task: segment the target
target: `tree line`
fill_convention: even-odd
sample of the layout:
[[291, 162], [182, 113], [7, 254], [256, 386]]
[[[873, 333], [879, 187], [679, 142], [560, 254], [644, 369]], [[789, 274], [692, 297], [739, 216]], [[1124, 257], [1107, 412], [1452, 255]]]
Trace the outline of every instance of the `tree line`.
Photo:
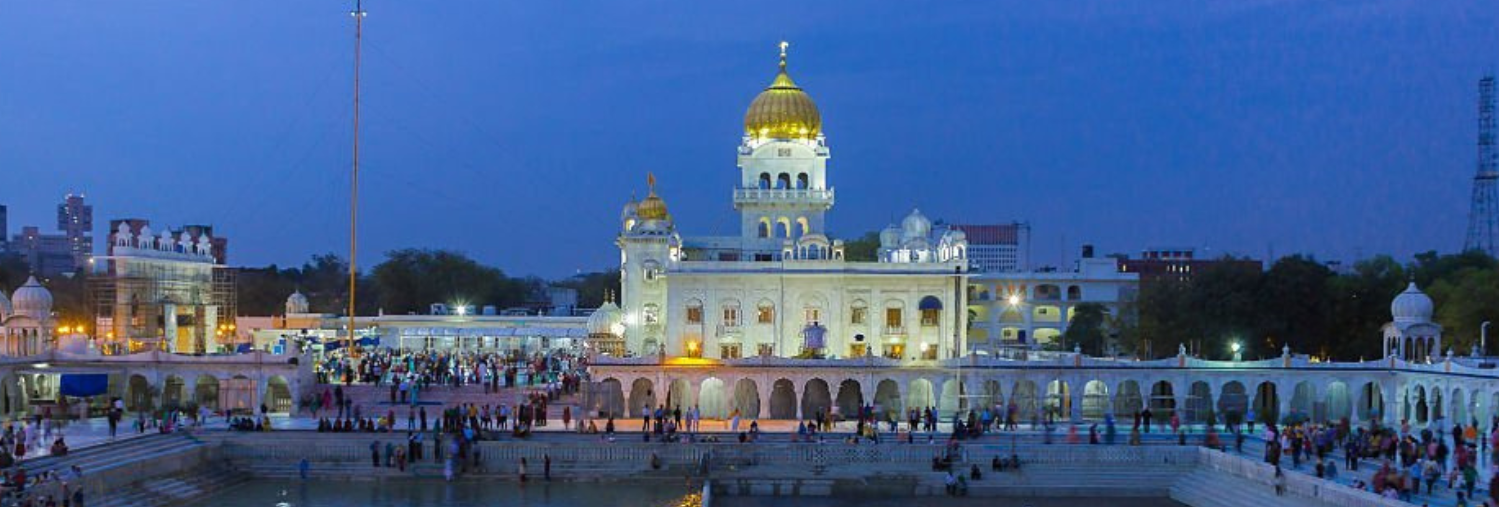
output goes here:
[[1144, 357], [1174, 356], [1180, 344], [1199, 356], [1215, 359], [1231, 359], [1231, 344], [1239, 342], [1244, 359], [1278, 356], [1286, 344], [1295, 352], [1325, 359], [1348, 361], [1381, 357], [1383, 324], [1391, 321], [1390, 302], [1413, 281], [1432, 298], [1436, 308], [1432, 319], [1443, 326], [1443, 347], [1465, 356], [1479, 340], [1482, 321], [1499, 321], [1499, 262], [1480, 251], [1446, 255], [1426, 251], [1404, 264], [1386, 255], [1357, 262], [1347, 272], [1338, 272], [1309, 256], [1298, 255], [1279, 258], [1266, 270], [1243, 270], [1224, 263], [1201, 269], [1187, 281], [1160, 281], [1142, 284], [1137, 297], [1126, 305], [1120, 316], [1097, 326], [1097, 334], [1108, 334], [1119, 351]]
[[[485, 265], [457, 251], [427, 249], [403, 249], [388, 252], [380, 262], [359, 275], [355, 305], [359, 315], [428, 313], [432, 303], [463, 304], [478, 310], [490, 304], [500, 310], [512, 308], [535, 309], [547, 305], [546, 287], [551, 286], [572, 288], [579, 291], [579, 307], [590, 308], [602, 304], [605, 292], [618, 293], [618, 270], [587, 273], [551, 282], [535, 277], [513, 277], [496, 267]], [[239, 311], [242, 315], [278, 315], [284, 312], [284, 301], [295, 290], [299, 290], [308, 298], [312, 312], [347, 314], [348, 262], [334, 254], [317, 255], [300, 267], [282, 268], [274, 265], [261, 268], [241, 268], [238, 279]]]

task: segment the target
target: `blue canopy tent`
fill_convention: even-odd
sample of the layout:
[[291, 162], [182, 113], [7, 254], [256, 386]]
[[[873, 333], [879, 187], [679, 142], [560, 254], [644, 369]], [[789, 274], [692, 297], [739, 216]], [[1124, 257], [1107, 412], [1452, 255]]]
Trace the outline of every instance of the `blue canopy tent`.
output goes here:
[[60, 393], [65, 396], [84, 397], [96, 396], [106, 394], [108, 387], [108, 374], [61, 374], [60, 379]]

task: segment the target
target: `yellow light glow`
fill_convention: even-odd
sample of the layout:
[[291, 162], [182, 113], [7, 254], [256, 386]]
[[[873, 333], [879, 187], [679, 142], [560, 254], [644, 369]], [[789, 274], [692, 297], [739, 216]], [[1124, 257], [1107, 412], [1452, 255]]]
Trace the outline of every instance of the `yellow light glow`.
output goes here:
[[674, 357], [666, 360], [665, 365], [670, 366], [684, 366], [693, 367], [714, 366], [721, 365], [720, 361], [714, 359], [704, 358]]
[[1008, 297], [1008, 304], [1013, 306], [1019, 304], [1020, 300], [1019, 295], [1013, 294]]

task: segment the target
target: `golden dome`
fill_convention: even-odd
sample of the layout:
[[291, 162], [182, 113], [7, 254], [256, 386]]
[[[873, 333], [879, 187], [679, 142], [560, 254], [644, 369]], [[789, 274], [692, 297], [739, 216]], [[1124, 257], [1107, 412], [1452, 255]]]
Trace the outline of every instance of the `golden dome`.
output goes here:
[[786, 70], [786, 49], [789, 44], [782, 42], [780, 68], [772, 84], [757, 96], [747, 110], [744, 121], [746, 134], [756, 138], [791, 139], [815, 139], [820, 133], [821, 124], [819, 111], [809, 95], [793, 82]]
[[665, 202], [654, 193], [655, 178], [652, 174], [648, 174], [648, 185], [650, 189], [647, 197], [638, 204], [636, 210], [637, 216], [646, 220], [666, 220], [669, 216]]

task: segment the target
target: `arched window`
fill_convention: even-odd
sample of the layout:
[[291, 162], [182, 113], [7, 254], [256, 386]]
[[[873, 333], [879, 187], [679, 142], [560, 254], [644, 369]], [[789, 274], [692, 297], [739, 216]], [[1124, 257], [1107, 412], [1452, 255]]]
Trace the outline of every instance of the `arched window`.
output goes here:
[[850, 324], [862, 325], [867, 323], [868, 315], [868, 310], [867, 303], [862, 300], [855, 300], [851, 306], [850, 311]]
[[773, 324], [775, 321], [775, 312], [773, 303], [767, 300], [760, 302], [757, 308], [757, 323], [762, 324]]
[[787, 189], [791, 187], [791, 181], [789, 173], [780, 173], [777, 178], [776, 189]]
[[791, 224], [789, 219], [783, 217], [778, 220], [779, 227], [777, 233], [780, 238], [791, 238]]
[[1082, 291], [1080, 286], [1074, 285], [1070, 285], [1067, 290], [1067, 300], [1071, 301], [1082, 300]]
[[942, 308], [942, 303], [939, 298], [932, 296], [926, 296], [921, 299], [919, 303], [919, 308], [921, 316], [921, 325], [924, 327], [934, 327], [938, 325]]
[[740, 320], [740, 308], [737, 300], [729, 300], [722, 303], [722, 321], [724, 327], [738, 327]]
[[796, 189], [806, 189], [809, 185], [809, 181], [807, 173], [800, 173], [797, 177], [797, 182]]
[[761, 218], [759, 224], [758, 223], [757, 236], [760, 238], [770, 238], [770, 230], [771, 226], [768, 218]]
[[761, 189], [771, 189], [771, 177], [769, 173], [766, 173], [762, 173], [759, 175], [758, 186]]
[[656, 304], [652, 303], [644, 305], [643, 310], [643, 322], [648, 325], [659, 324], [659, 308]]
[[693, 324], [698, 325], [703, 323], [703, 307], [701, 302], [695, 299], [688, 302], [685, 309], [685, 319], [687, 324]]
[[804, 236], [811, 233], [808, 219], [805, 217], [799, 217], [797, 220], [800, 230], [800, 234]]

